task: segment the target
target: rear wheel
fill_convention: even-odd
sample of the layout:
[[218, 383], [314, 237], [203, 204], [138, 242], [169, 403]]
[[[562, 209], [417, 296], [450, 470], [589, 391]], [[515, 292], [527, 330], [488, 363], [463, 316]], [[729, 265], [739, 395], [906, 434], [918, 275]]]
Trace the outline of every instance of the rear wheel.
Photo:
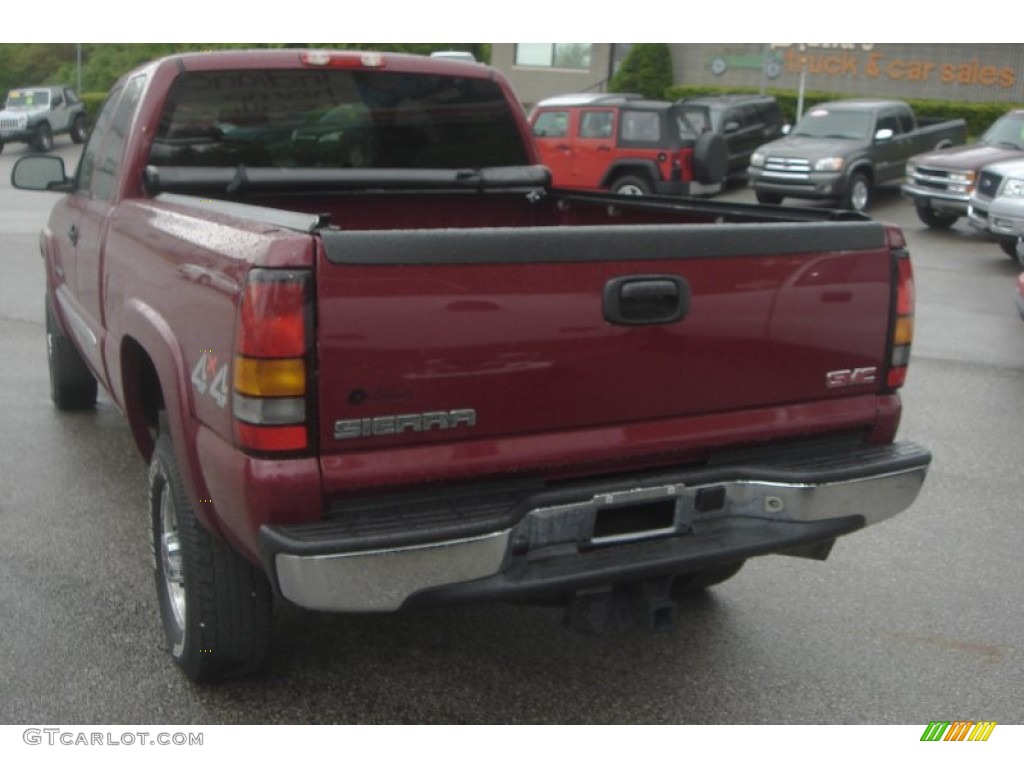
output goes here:
[[1017, 260], [1017, 240], [999, 240], [999, 246], [1003, 252], [1012, 259]]
[[920, 221], [930, 228], [940, 230], [945, 230], [951, 228], [959, 218], [959, 215], [952, 213], [939, 212], [926, 203], [919, 203], [915, 205], [916, 212]]
[[56, 407], [63, 411], [73, 411], [92, 409], [96, 403], [98, 389], [97, 382], [78, 351], [60, 328], [56, 320], [50, 300], [46, 299], [46, 338], [51, 398]]
[[195, 681], [209, 681], [230, 675], [256, 672], [263, 666], [268, 650], [271, 609], [271, 596], [268, 582], [260, 571], [201, 526], [192, 510], [183, 486], [169, 434], [163, 433], [157, 438], [149, 473], [154, 563], [160, 614], [172, 657], [187, 677]]
[[637, 176], [627, 175], [619, 178], [613, 183], [610, 189], [612, 193], [624, 195], [637, 196], [649, 195], [653, 192], [651, 183], [644, 178]]

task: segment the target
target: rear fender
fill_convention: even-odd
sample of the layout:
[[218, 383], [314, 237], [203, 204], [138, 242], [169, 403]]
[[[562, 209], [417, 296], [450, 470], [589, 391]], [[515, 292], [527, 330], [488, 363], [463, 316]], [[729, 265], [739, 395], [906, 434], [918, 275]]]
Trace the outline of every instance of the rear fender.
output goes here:
[[652, 160], [633, 158], [628, 160], [618, 161], [612, 164], [601, 179], [600, 187], [609, 188], [616, 178], [626, 175], [639, 175], [650, 178], [653, 182], [663, 180], [661, 171], [657, 163]]
[[[181, 349], [167, 321], [151, 306], [133, 298], [125, 305], [123, 319], [124, 332], [120, 349], [121, 375], [119, 382], [121, 400], [140, 454], [147, 462], [151, 458], [159, 425], [153, 423], [152, 408], [162, 406], [187, 495], [197, 517], [206, 528], [220, 535], [220, 527], [211, 512], [211, 505], [199, 502], [210, 497], [196, 451], [196, 426], [195, 411], [185, 360]], [[158, 385], [159, 393], [152, 392], [153, 385]]]

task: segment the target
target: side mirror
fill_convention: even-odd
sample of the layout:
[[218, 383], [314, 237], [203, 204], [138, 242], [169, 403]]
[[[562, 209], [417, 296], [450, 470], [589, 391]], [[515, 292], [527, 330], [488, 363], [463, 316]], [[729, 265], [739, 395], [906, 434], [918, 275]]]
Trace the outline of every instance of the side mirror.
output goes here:
[[883, 142], [892, 139], [894, 135], [894, 130], [887, 128], [877, 130], [874, 137], [876, 142]]
[[783, 135], [788, 135], [791, 131], [793, 126], [791, 124], [787, 123], [782, 126], [781, 131]]
[[11, 176], [12, 186], [19, 189], [34, 191], [54, 191], [67, 192], [72, 190], [72, 180], [67, 177], [63, 159], [59, 157], [43, 155], [30, 155], [20, 158], [14, 165]]

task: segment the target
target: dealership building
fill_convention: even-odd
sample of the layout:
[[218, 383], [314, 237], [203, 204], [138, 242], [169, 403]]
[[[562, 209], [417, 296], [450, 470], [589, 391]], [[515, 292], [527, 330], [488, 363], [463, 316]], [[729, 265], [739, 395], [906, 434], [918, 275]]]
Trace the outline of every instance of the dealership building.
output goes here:
[[[807, 90], [834, 92], [854, 97], [922, 98], [938, 100], [1024, 104], [1024, 44], [884, 43], [702, 43], [669, 44], [676, 84], [733, 88], [798, 90], [802, 80]], [[491, 64], [509, 76], [522, 101], [529, 106], [548, 96], [585, 91], [607, 91], [608, 82], [629, 51], [630, 44], [596, 43], [532, 43], [528, 44], [493, 44]]]

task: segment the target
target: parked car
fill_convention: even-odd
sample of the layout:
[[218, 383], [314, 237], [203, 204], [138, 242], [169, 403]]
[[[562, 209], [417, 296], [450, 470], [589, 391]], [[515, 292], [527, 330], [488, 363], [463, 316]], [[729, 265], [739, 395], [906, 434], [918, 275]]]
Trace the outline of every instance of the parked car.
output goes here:
[[907, 178], [901, 189], [903, 195], [913, 201], [920, 220], [930, 228], [947, 229], [968, 212], [970, 198], [982, 167], [993, 163], [1024, 158], [1024, 110], [1015, 110], [999, 118], [983, 135], [977, 143], [965, 146], [952, 147], [915, 156], [908, 162], [906, 172]]
[[632, 94], [574, 94], [543, 100], [532, 111], [529, 120], [541, 160], [551, 171], [555, 188], [610, 192], [629, 195], [656, 194], [682, 196], [713, 194], [721, 190], [728, 163], [728, 149], [723, 136], [711, 130], [712, 120], [709, 107], [643, 99]]
[[968, 221], [974, 227], [990, 236], [1009, 257], [1017, 259], [1017, 246], [1024, 229], [1024, 159], [986, 165], [980, 172], [968, 206]]
[[759, 202], [777, 204], [787, 197], [836, 201], [845, 208], [861, 211], [869, 206], [873, 188], [883, 184], [903, 180], [907, 159], [927, 149], [962, 144], [966, 139], [966, 123], [963, 119], [948, 120], [918, 119], [907, 103], [887, 100], [853, 99], [823, 103], [809, 110], [786, 137], [761, 147], [752, 155], [749, 173], [751, 184]]
[[[776, 99], [770, 96], [752, 95], [711, 95], [685, 99], [678, 102], [685, 107], [706, 107], [710, 115], [710, 129], [725, 138], [729, 155], [727, 174], [728, 178], [745, 178], [752, 153], [762, 145], [782, 137], [786, 133], [787, 122]], [[694, 111], [686, 113], [692, 123], [697, 124], [700, 116]]]
[[84, 105], [71, 89], [63, 86], [42, 86], [12, 89], [8, 94], [4, 108], [0, 113], [0, 152], [6, 143], [15, 142], [29, 143], [35, 151], [46, 152], [52, 148], [54, 135], [68, 133], [74, 143], [83, 143], [86, 137], [87, 127]]

